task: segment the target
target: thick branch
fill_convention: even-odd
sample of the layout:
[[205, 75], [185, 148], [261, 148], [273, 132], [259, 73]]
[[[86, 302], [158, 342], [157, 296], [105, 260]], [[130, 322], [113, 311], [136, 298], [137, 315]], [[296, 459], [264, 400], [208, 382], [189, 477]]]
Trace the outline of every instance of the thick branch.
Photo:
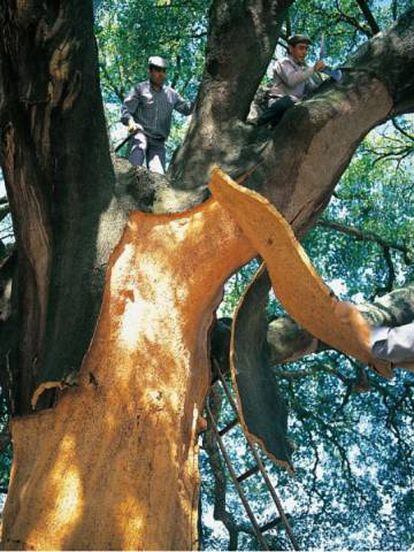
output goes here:
[[[299, 235], [309, 228], [326, 205], [338, 180], [349, 163], [357, 145], [371, 128], [400, 113], [414, 109], [414, 47], [411, 37], [414, 30], [414, 10], [410, 10], [387, 32], [376, 36], [357, 52], [341, 84], [327, 83], [311, 98], [298, 104], [288, 112], [273, 132], [234, 121], [223, 122], [219, 133], [211, 118], [196, 114], [186, 141], [172, 168], [173, 184], [190, 188], [204, 184], [213, 163], [217, 163], [235, 179], [247, 174], [246, 186], [255, 189], [274, 203]], [[237, 101], [237, 91], [233, 93]]]
[[[297, 360], [309, 354], [327, 349], [326, 345], [322, 343], [288, 317], [280, 317], [270, 322], [268, 327], [267, 340], [270, 347], [270, 364], [279, 364]], [[378, 299], [374, 302], [356, 305], [372, 326], [396, 326], [405, 324], [414, 320], [414, 283], [403, 288], [396, 290]], [[227, 318], [222, 325], [219, 319], [219, 331], [221, 338], [213, 341], [212, 354], [217, 358], [225, 359], [228, 354], [229, 340], [226, 336], [226, 332], [230, 335], [230, 325]]]
[[275, 48], [279, 29], [287, 7], [291, 4], [293, 0], [253, 0], [242, 3], [229, 0], [215, 0], [211, 6], [205, 70], [199, 94], [204, 114], [207, 107], [216, 124], [234, 117], [242, 118], [246, 116], [256, 89], [266, 69]]
[[[307, 354], [326, 349], [326, 346], [297, 325], [294, 321], [288, 318], [279, 318], [269, 323], [267, 338], [271, 352], [271, 360], [272, 364], [288, 362], [299, 359]], [[406, 287], [396, 290], [382, 297], [371, 304], [361, 304], [357, 306], [367, 320], [374, 326], [398, 326], [414, 320], [414, 283]]]
[[[245, 120], [255, 93], [274, 52], [279, 32], [286, 10], [293, 0], [251, 0], [247, 2], [235, 2], [231, 0], [215, 0], [211, 6], [205, 68], [198, 96], [196, 112], [191, 123], [186, 140], [171, 166], [170, 174], [175, 186], [190, 188], [200, 184], [186, 175], [182, 183], [182, 170], [189, 157], [204, 169], [197, 175], [205, 174], [208, 181], [207, 173], [204, 168], [215, 162], [221, 163], [222, 157], [233, 156], [230, 151], [232, 142], [237, 150], [244, 140], [239, 136], [235, 142], [234, 132], [239, 133], [234, 127], [238, 120]], [[241, 151], [237, 151], [235, 155], [241, 155]]]
[[328, 83], [312, 98], [292, 108], [275, 130], [273, 140], [262, 156], [262, 162], [246, 184], [258, 190], [275, 204], [299, 234], [306, 231], [326, 205], [338, 180], [347, 166], [359, 142], [372, 127], [393, 116], [397, 111], [414, 109], [414, 45], [411, 38], [414, 27], [414, 10], [410, 10], [388, 33], [378, 35], [359, 50], [352, 63], [352, 67], [341, 84]]

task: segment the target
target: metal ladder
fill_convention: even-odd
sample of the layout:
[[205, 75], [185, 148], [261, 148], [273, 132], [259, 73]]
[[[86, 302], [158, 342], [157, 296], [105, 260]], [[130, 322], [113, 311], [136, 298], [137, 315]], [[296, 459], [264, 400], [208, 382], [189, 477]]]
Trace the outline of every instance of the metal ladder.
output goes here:
[[[217, 440], [220, 450], [233, 482], [253, 528], [256, 537], [264, 550], [270, 550], [269, 546], [263, 534], [274, 527], [281, 522], [285, 528], [288, 537], [293, 549], [298, 550], [300, 549], [289, 522], [283, 509], [282, 504], [270, 479], [266, 469], [257, 451], [255, 443], [251, 439], [244, 431], [241, 422], [236, 403], [233, 397], [231, 389], [219, 367], [218, 363], [214, 362], [220, 384], [231, 407], [235, 414], [235, 418], [223, 428], [219, 429], [217, 421], [211, 411], [208, 399], [206, 402], [206, 412], [212, 428]], [[256, 473], [260, 473], [275, 505], [278, 513], [280, 517], [273, 520], [261, 526], [253, 512], [241, 483]], [[240, 425], [249, 448], [253, 455], [256, 465], [240, 475], [236, 473], [222, 438], [224, 435], [238, 424]]]

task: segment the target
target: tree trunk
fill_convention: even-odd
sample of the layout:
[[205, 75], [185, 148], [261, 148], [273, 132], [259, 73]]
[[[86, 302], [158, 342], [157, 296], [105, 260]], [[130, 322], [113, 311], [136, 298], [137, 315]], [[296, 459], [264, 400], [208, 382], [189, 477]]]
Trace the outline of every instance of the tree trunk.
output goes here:
[[0, 3], [0, 20], [2, 31], [0, 43], [0, 93], [1, 161], [13, 219], [18, 259], [18, 271], [15, 278], [14, 297], [16, 316], [16, 339], [18, 343], [10, 356], [13, 385], [13, 414], [21, 415], [30, 412], [33, 392], [42, 380], [53, 381], [63, 379], [77, 371], [91, 339], [101, 301], [105, 267], [109, 254], [120, 238], [125, 220], [114, 201], [114, 178], [99, 87], [91, 3], [73, 0], [62, 2], [37, 2], [11, 3], [4, 0]]
[[[180, 216], [150, 216], [137, 212], [131, 214], [123, 236], [110, 259], [102, 307], [93, 341], [81, 367], [79, 387], [63, 392], [55, 409], [13, 420], [12, 432], [15, 457], [9, 494], [4, 514], [4, 547], [12, 549], [192, 549], [197, 547], [198, 472], [197, 447], [198, 423], [210, 381], [207, 336], [220, 295], [221, 286], [237, 264], [243, 264], [253, 253], [245, 238], [213, 199], [201, 207]], [[194, 250], [194, 234], [198, 231], [198, 248]]]
[[[19, 269], [13, 285], [16, 342], [9, 344], [14, 456], [11, 486], [4, 514], [3, 539], [5, 548], [105, 548], [186, 549], [196, 547], [197, 451], [197, 423], [209, 382], [207, 335], [225, 278], [255, 254], [238, 227], [214, 199], [180, 215], [158, 216], [136, 212], [137, 207], [152, 211], [172, 204], [164, 181], [135, 170], [131, 182], [116, 185], [110, 159], [98, 79], [91, 1], [75, 0], [12, 3], [0, 0], [0, 111], [2, 163], [16, 235]], [[221, 163], [233, 174], [245, 174], [260, 163], [246, 183], [276, 203], [297, 234], [306, 232], [322, 209], [361, 138], [370, 128], [396, 113], [412, 109], [414, 96], [412, 15], [404, 17], [390, 35], [384, 35], [354, 63], [364, 64], [364, 72], [351, 74], [343, 86], [328, 85], [319, 97], [294, 108], [276, 133], [246, 126], [244, 120], [256, 86], [271, 56], [283, 13], [291, 1], [261, 0], [240, 3], [221, 0], [213, 3], [207, 63], [195, 117], [189, 135], [170, 172], [174, 187], [190, 190], [205, 186], [213, 162]], [[203, 198], [202, 192], [171, 195], [179, 209]], [[63, 388], [52, 410], [32, 413], [33, 398], [39, 407], [51, 406], [49, 388]], [[243, 37], [246, 57], [231, 58], [240, 44], [236, 37]], [[332, 140], [341, 132], [341, 141]]]

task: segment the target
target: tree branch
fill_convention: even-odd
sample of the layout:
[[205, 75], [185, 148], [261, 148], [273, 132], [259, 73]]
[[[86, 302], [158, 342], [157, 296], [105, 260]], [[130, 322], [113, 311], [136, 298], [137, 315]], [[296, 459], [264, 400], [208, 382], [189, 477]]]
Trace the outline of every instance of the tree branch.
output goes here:
[[380, 32], [380, 29], [375, 18], [368, 5], [366, 1], [367, 0], [356, 0], [357, 3], [367, 22], [371, 30], [373, 35], [375, 35]]
[[[284, 317], [270, 322], [267, 337], [270, 348], [270, 356], [272, 364], [287, 362], [298, 359], [311, 352], [316, 352], [326, 349], [325, 345], [317, 340], [307, 332], [295, 324], [291, 319]], [[364, 303], [357, 306], [366, 319], [374, 326], [399, 326], [414, 320], [414, 283], [402, 288], [381, 297], [372, 303]]]
[[109, 89], [113, 91], [121, 103], [124, 101], [124, 97], [125, 95], [124, 90], [118, 87], [112, 78], [105, 64], [106, 63], [100, 63], [99, 66], [108, 84]]
[[[214, 0], [210, 9], [205, 68], [197, 99], [196, 110], [191, 122], [186, 139], [170, 167], [170, 174], [173, 185], [177, 187], [193, 188], [208, 181], [209, 167], [215, 162], [221, 163], [222, 158], [230, 155], [233, 157], [246, 156], [238, 147], [245, 138], [240, 136], [234, 141], [234, 132], [240, 134], [237, 123], [245, 120], [256, 91], [270, 61], [276, 46], [278, 35], [287, 9], [294, 0], [252, 0], [248, 2], [235, 2], [231, 0]], [[191, 158], [191, 165], [198, 165], [196, 181], [183, 173], [183, 169]], [[204, 176], [200, 183], [200, 174]]]
[[391, 10], [392, 14], [392, 19], [395, 21], [397, 19], [398, 13], [398, 0], [392, 0]]
[[[268, 323], [267, 338], [270, 355], [269, 360], [270, 364], [275, 365], [295, 361], [309, 354], [316, 353], [327, 349], [326, 345], [315, 338], [288, 317], [280, 317]], [[402, 288], [395, 290], [377, 299], [372, 303], [364, 303], [356, 305], [372, 326], [398, 326], [411, 322], [414, 318], [414, 283]], [[212, 345], [212, 353], [215, 358], [224, 359], [228, 356], [229, 337], [230, 329], [229, 318], [220, 326], [220, 339], [215, 339]], [[300, 376], [312, 375], [307, 369]], [[296, 375], [290, 375], [290, 379], [296, 379]], [[320, 369], [315, 366], [315, 370]]]
[[398, 122], [394, 117], [392, 120], [392, 122], [394, 127], [402, 134], [407, 138], [412, 141], [414, 141], [414, 135], [406, 131]]
[[364, 34], [368, 38], [372, 38], [372, 32], [367, 28], [359, 23], [359, 22], [356, 18], [349, 15], [344, 12], [340, 7], [339, 1], [336, 0], [336, 7], [338, 14], [338, 18], [337, 16], [338, 21], [342, 21], [347, 23], [351, 25], [355, 30], [359, 31]]
[[395, 281], [396, 277], [394, 265], [391, 255], [389, 247], [384, 246], [383, 249], [384, 258], [388, 269], [388, 277], [385, 286], [384, 286], [376, 291], [376, 295], [387, 293], [391, 292], [393, 288]]
[[[214, 163], [219, 165], [235, 179], [245, 178], [245, 185], [259, 192], [275, 205], [292, 226], [299, 238], [313, 225], [327, 204], [338, 181], [353, 155], [358, 144], [372, 128], [397, 114], [414, 109], [414, 47], [411, 37], [414, 30], [414, 9], [405, 14], [388, 32], [381, 33], [362, 46], [350, 63], [341, 83], [326, 82], [314, 96], [290, 109], [273, 132], [266, 129], [224, 119], [219, 128], [211, 114], [212, 104], [207, 101], [207, 110], [195, 114], [186, 140], [171, 167], [172, 185], [189, 189], [204, 185]], [[216, 87], [211, 79], [210, 84], [214, 90], [213, 96], [220, 88], [221, 80]], [[233, 89], [234, 101], [238, 99], [237, 90]], [[200, 94], [199, 101], [211, 97]], [[225, 66], [220, 66], [221, 70], [225, 73]]]
[[255, 0], [248, 3], [233, 2], [228, 0], [214, 0], [210, 12], [210, 24], [208, 36], [205, 71], [200, 89], [200, 96], [211, 108], [211, 115], [216, 122], [231, 119], [235, 117], [242, 119], [246, 116], [255, 92], [273, 53], [286, 8], [291, 4], [293, 0]]
[[360, 241], [367, 241], [376, 243], [385, 249], [393, 249], [402, 253], [407, 257], [410, 252], [407, 247], [397, 243], [387, 241], [377, 234], [373, 232], [365, 232], [353, 227], [352, 227], [326, 219], [320, 219], [317, 224], [319, 226], [337, 231], [351, 236]]
[[0, 208], [0, 222], [4, 220], [6, 216], [10, 213], [10, 209], [8, 204], [4, 205], [4, 203]]

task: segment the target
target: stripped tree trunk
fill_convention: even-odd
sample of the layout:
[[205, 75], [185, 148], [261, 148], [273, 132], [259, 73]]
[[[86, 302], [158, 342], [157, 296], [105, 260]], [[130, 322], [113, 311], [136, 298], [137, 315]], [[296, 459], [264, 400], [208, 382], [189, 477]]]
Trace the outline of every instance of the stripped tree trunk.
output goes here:
[[207, 58], [194, 121], [168, 178], [180, 191], [170, 197], [169, 183], [142, 170], [122, 173], [116, 183], [109, 153], [98, 80], [91, 1], [84, 0], [11, 2], [0, 0], [0, 99], [1, 159], [15, 228], [18, 266], [13, 282], [13, 333], [0, 327], [1, 340], [15, 336], [0, 349], [7, 352], [9, 370], [6, 378], [11, 399], [14, 458], [11, 486], [4, 516], [3, 541], [5, 548], [107, 548], [184, 549], [196, 547], [197, 449], [197, 424], [209, 382], [208, 333], [225, 278], [256, 253], [233, 221], [213, 199], [181, 215], [141, 214], [168, 206], [196, 204], [215, 162], [276, 203], [299, 236], [314, 224], [362, 137], [376, 124], [414, 107], [414, 78], [413, 11], [405, 16], [389, 34], [381, 35], [355, 59], [343, 85], [328, 84], [314, 99], [294, 108], [275, 132], [245, 125], [245, 118], [256, 87], [272, 55], [281, 19], [291, 0], [213, 1]]
[[[55, 409], [16, 419], [11, 427], [15, 454], [9, 495], [4, 515], [4, 546], [14, 549], [192, 549], [197, 547], [198, 475], [198, 425], [210, 380], [207, 335], [220, 294], [220, 287], [235, 265], [244, 262], [253, 254], [245, 239], [215, 201], [211, 201], [181, 216], [150, 216], [137, 212], [130, 216], [124, 235], [110, 258], [101, 312], [91, 346], [82, 364], [78, 387], [63, 393]], [[194, 250], [194, 235], [200, 233], [198, 248]]]

